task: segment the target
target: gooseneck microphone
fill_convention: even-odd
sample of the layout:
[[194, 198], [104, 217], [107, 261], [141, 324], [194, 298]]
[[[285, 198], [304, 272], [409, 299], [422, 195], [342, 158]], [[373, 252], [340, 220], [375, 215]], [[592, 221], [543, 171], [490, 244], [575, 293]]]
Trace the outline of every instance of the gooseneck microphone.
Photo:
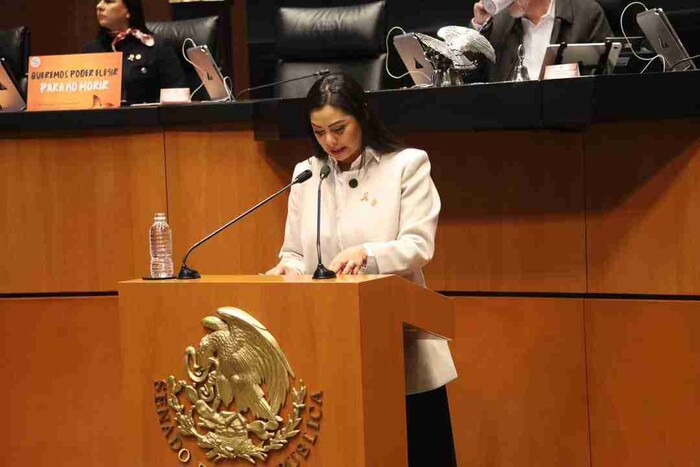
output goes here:
[[178, 275], [178, 279], [197, 279], [201, 277], [199, 272], [188, 267], [186, 262], [190, 254], [198, 247], [222, 231], [247, 216], [288, 189], [293, 185], [303, 183], [312, 177], [312, 171], [307, 169], [299, 174], [293, 181], [278, 191], [246, 211], [194, 244], [189, 248], [183, 258], [181, 268]]
[[317, 247], [318, 265], [313, 275], [313, 279], [331, 279], [336, 277], [335, 273], [324, 266], [322, 260], [320, 237], [321, 211], [321, 186], [323, 181], [330, 173], [330, 166], [326, 164], [320, 171], [320, 178], [318, 186], [317, 201]]
[[238, 100], [240, 96], [246, 92], [253, 91], [269, 87], [271, 87], [290, 82], [309, 78], [316, 77], [325, 76], [331, 73], [329, 69], [322, 69], [314, 73], [301, 76], [289, 79], [282, 80], [258, 86], [247, 88], [241, 91], [236, 95], [235, 100]]

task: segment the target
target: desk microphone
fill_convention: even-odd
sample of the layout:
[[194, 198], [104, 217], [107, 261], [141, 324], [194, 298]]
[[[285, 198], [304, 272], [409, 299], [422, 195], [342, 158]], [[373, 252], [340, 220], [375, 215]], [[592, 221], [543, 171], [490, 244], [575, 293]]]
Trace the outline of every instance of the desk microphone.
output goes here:
[[188, 257], [195, 249], [208, 240], [235, 223], [242, 219], [256, 210], [288, 189], [293, 185], [303, 183], [312, 177], [312, 171], [307, 169], [299, 174], [293, 181], [272, 195], [257, 204], [240, 215], [219, 228], [196, 243], [189, 248], [183, 258], [181, 268], [178, 275], [178, 279], [197, 279], [201, 277], [200, 273], [188, 267], [186, 263]]
[[271, 87], [290, 82], [309, 78], [316, 77], [325, 76], [331, 73], [329, 69], [322, 69], [314, 73], [293, 78], [274, 82], [258, 86], [247, 88], [241, 91], [236, 95], [235, 100], [238, 100], [240, 96], [246, 92], [258, 90], [264, 88]]
[[330, 166], [326, 164], [320, 171], [320, 178], [318, 186], [317, 203], [317, 247], [318, 265], [313, 275], [313, 279], [328, 279], [335, 278], [336, 274], [332, 271], [328, 269], [323, 265], [322, 260], [320, 238], [321, 208], [321, 186], [323, 181], [330, 173]]

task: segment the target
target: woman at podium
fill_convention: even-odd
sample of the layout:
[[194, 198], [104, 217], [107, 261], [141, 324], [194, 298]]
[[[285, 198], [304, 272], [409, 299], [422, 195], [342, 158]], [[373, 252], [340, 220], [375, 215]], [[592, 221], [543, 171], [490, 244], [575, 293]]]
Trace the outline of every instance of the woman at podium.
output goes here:
[[[294, 177], [306, 169], [311, 169], [314, 181], [292, 186], [289, 199], [284, 241], [278, 264], [266, 273], [276, 275], [313, 274], [322, 259], [331, 261], [327, 267], [338, 275], [355, 274], [395, 274], [424, 286], [422, 267], [432, 260], [436, 228], [441, 205], [437, 190], [430, 176], [430, 163], [426, 151], [403, 147], [388, 131], [370, 107], [362, 87], [347, 74], [332, 74], [322, 78], [311, 87], [306, 98], [306, 112], [313, 156], [295, 167]], [[446, 341], [418, 340], [405, 343], [409, 455], [410, 465], [454, 466], [454, 450], [446, 394], [444, 385], [456, 377], [456, 372]], [[320, 259], [317, 252], [317, 191], [321, 182]], [[428, 440], [431, 446], [429, 458], [425, 447]], [[322, 171], [328, 174], [322, 181], [320, 176]]]
[[161, 88], [178, 88], [187, 87], [185, 77], [175, 52], [171, 47], [167, 46], [156, 36], [150, 33], [146, 26], [141, 0], [100, 0], [96, 7], [96, 13], [99, 26], [97, 38], [83, 47], [83, 52], [89, 53], [110, 52], [122, 52], [122, 99], [130, 103], [159, 102]]

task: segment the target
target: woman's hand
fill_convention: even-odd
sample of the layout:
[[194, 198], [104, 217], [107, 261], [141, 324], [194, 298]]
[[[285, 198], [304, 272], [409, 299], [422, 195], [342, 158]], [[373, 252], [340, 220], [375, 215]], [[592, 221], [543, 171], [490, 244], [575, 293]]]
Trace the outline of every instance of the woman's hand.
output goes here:
[[329, 269], [339, 275], [354, 275], [363, 273], [367, 264], [367, 253], [364, 247], [360, 245], [346, 249], [341, 252], [334, 258], [329, 267]]
[[299, 275], [299, 273], [296, 269], [282, 264], [279, 264], [269, 270], [264, 274], [268, 275]]

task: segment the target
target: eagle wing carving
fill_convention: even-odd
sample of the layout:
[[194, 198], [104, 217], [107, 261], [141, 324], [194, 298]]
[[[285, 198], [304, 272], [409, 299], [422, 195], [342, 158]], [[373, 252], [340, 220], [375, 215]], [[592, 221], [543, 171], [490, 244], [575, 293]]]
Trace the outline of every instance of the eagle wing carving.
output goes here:
[[469, 28], [458, 26], [446, 26], [437, 31], [438, 37], [444, 39], [450, 49], [457, 52], [465, 54], [472, 53], [481, 53], [490, 61], [494, 63], [496, 62], [495, 50], [487, 38], [477, 31]]
[[[235, 374], [228, 375], [232, 394], [240, 411], [250, 410], [255, 417], [274, 421], [278, 412], [284, 403], [289, 389], [289, 376], [295, 376], [275, 337], [257, 320], [242, 310], [232, 307], [222, 307], [217, 310], [218, 315], [227, 323], [234, 344], [230, 362], [221, 362], [223, 366], [229, 366], [237, 370]], [[268, 397], [266, 402], [262, 388], [264, 383]]]

